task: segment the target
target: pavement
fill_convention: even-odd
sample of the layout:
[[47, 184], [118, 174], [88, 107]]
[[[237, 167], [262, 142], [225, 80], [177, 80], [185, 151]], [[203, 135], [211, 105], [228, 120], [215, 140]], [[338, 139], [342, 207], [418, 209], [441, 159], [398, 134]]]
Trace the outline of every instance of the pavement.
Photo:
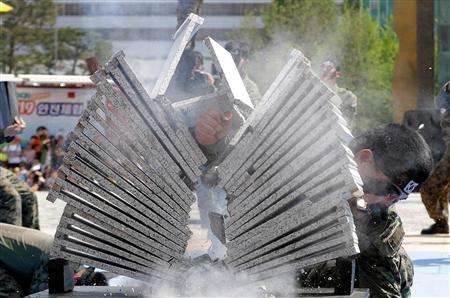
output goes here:
[[[397, 203], [397, 211], [402, 219], [406, 235], [404, 241], [403, 245], [413, 261], [415, 273], [414, 280], [414, 284], [412, 288], [412, 297], [450, 297], [450, 235], [436, 235], [428, 236], [420, 235], [421, 229], [427, 227], [434, 222], [429, 218], [421, 201], [420, 194], [411, 194], [408, 200]], [[65, 205], [65, 203], [58, 200], [54, 203], [49, 202], [45, 200], [47, 192], [38, 192], [38, 194], [41, 230], [49, 234], [54, 235]], [[199, 211], [194, 203], [191, 213], [191, 222], [190, 227], [194, 234], [189, 241], [187, 250], [189, 255], [194, 256], [206, 253], [210, 243], [207, 239], [207, 231], [200, 226], [199, 221]], [[113, 281], [118, 285], [125, 280], [129, 284], [130, 280], [124, 278]]]
[[403, 245], [405, 249], [413, 260], [415, 273], [414, 282], [412, 289], [412, 297], [450, 297], [450, 235], [420, 235], [421, 229], [429, 226], [434, 223], [428, 216], [419, 194], [412, 194], [408, 200], [399, 202], [396, 207], [398, 213], [402, 219], [406, 234]]

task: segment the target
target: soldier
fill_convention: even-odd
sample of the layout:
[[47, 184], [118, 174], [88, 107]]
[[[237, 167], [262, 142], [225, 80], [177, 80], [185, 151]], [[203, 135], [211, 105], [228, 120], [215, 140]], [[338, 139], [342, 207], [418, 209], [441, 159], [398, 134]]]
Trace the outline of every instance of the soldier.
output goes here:
[[22, 297], [27, 294], [42, 291], [47, 288], [47, 279], [48, 275], [46, 266], [48, 261], [48, 255], [53, 239], [53, 237], [37, 230], [25, 228], [14, 225], [0, 223], [0, 236], [2, 240], [0, 244], [0, 297]]
[[250, 47], [246, 42], [240, 42], [230, 41], [225, 45], [225, 49], [230, 52], [236, 65], [238, 69], [245, 87], [254, 106], [256, 107], [261, 99], [261, 95], [258, 87], [255, 82], [251, 80], [246, 71], [246, 67], [249, 61]]
[[[37, 198], [36, 196], [25, 183], [21, 181], [10, 171], [4, 168], [0, 168], [0, 222], [27, 227], [35, 229], [39, 229], [39, 224]], [[17, 134], [21, 133], [25, 128], [25, 124], [22, 120], [8, 127], [3, 130], [0, 129], [0, 143], [8, 140], [9, 141]]]
[[[53, 243], [53, 237], [45, 233], [36, 230], [13, 225], [0, 223], [0, 255], [0, 297], [22, 297], [26, 295], [42, 291], [48, 289], [48, 262], [50, 258], [49, 253]], [[70, 264], [73, 269], [77, 272], [74, 277], [76, 285], [90, 285], [105, 286], [107, 283], [105, 276], [99, 272], [95, 272], [93, 267], [86, 268], [82, 267], [78, 271], [78, 264]]]
[[[208, 238], [213, 242], [208, 252], [212, 258], [221, 258], [225, 256], [226, 252], [224, 244], [222, 224], [223, 215], [227, 213], [226, 208], [226, 194], [221, 188], [217, 187], [216, 175], [203, 175], [200, 182], [196, 185], [196, 193], [201, 216], [202, 226], [208, 228]], [[232, 134], [230, 131], [236, 131], [242, 123], [239, 121], [233, 121], [233, 115], [231, 111], [227, 111], [223, 113], [216, 110], [210, 110], [201, 114], [196, 124], [194, 135], [202, 150], [208, 159], [209, 164], [213, 164], [221, 154], [225, 148]], [[249, 77], [245, 71], [245, 66], [248, 62], [249, 46], [245, 43], [239, 43], [231, 41], [225, 45], [225, 49], [230, 52], [237, 67], [254, 106], [258, 104], [261, 98], [258, 87]], [[216, 229], [213, 227], [220, 227]]]
[[[364, 198], [358, 200], [354, 199], [349, 202], [352, 210], [359, 242], [360, 253], [356, 258], [357, 270], [356, 286], [370, 289], [370, 297], [390, 298], [397, 297], [409, 297], [414, 275], [413, 265], [411, 260], [401, 245], [404, 235], [401, 219], [392, 207], [398, 200], [405, 200], [412, 191], [426, 179], [431, 171], [433, 162], [430, 149], [422, 137], [416, 132], [398, 124], [387, 124], [371, 130], [354, 139], [350, 145], [363, 182]], [[325, 287], [334, 286], [336, 270], [327, 264], [323, 264], [301, 274], [302, 286], [314, 287], [318, 286]]]
[[341, 88], [336, 84], [336, 79], [340, 77], [340, 73], [335, 66], [333, 62], [327, 61], [322, 64], [322, 71], [321, 78], [332, 90], [336, 92], [341, 99], [343, 104], [339, 107], [346, 120], [348, 121], [350, 129], [351, 128], [355, 117], [357, 114], [357, 97], [349, 90], [345, 88]]
[[441, 124], [444, 140], [446, 143], [446, 150], [443, 156], [433, 171], [431, 175], [423, 185], [420, 190], [421, 197], [429, 215], [429, 216], [436, 222], [428, 228], [422, 230], [420, 234], [436, 234], [438, 233], [449, 234], [449, 227], [448, 220], [449, 214], [448, 203], [449, 205], [448, 199], [450, 183], [450, 82], [447, 82], [441, 90], [436, 101], [438, 108], [440, 108], [442, 112], [442, 119]]
[[[214, 110], [210, 110], [199, 116], [195, 130], [195, 137], [204, 152], [210, 161], [215, 160], [226, 146], [230, 135], [230, 131], [233, 131], [239, 129], [239, 123], [233, 123], [232, 114], [230, 111], [224, 113]], [[242, 80], [254, 107], [256, 107], [261, 99], [261, 95], [258, 86], [251, 80], [246, 71], [246, 66], [249, 61], [249, 56], [250, 48], [247, 43], [241, 42], [230, 41], [225, 45], [225, 49], [230, 52], [241, 76]]]
[[213, 76], [204, 70], [204, 61], [203, 56], [200, 52], [189, 49], [185, 49], [181, 57], [180, 62], [177, 67], [167, 93], [167, 95], [171, 100], [176, 101], [203, 95], [214, 92], [215, 90]]

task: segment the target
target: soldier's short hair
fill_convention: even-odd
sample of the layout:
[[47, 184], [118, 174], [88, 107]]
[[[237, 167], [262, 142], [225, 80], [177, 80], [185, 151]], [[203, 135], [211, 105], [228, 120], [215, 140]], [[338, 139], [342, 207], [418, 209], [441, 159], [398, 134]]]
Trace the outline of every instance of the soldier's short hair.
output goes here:
[[238, 64], [241, 58], [246, 60], [249, 59], [251, 48], [249, 44], [245, 42], [242, 42], [231, 40], [226, 43], [224, 47], [227, 51], [231, 53], [236, 64]]
[[430, 173], [433, 167], [432, 153], [429, 147], [421, 135], [417, 132], [403, 125], [388, 123], [369, 130], [352, 140], [350, 147], [355, 154], [362, 149], [369, 149], [373, 152], [376, 166], [394, 183], [403, 189], [412, 184], [412, 189], [426, 180]]

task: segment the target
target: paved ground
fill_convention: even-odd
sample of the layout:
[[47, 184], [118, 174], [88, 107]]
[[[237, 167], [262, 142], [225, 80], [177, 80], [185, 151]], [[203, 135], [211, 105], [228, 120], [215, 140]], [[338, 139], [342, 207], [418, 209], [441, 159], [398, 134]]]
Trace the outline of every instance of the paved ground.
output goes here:
[[[433, 223], [428, 217], [425, 209], [418, 194], [413, 194], [407, 201], [401, 202], [397, 205], [397, 210], [403, 221], [406, 234], [404, 246], [414, 261], [415, 275], [413, 290], [413, 297], [450, 297], [450, 238], [448, 235], [422, 236], [419, 234], [421, 229], [428, 226]], [[50, 234], [54, 234], [65, 204], [59, 200], [54, 204], [45, 200], [46, 192], [38, 192], [41, 227], [42, 230]], [[206, 238], [206, 231], [197, 224], [199, 217], [198, 208], [193, 208], [191, 215], [192, 222], [191, 229], [194, 234], [189, 242], [188, 249], [192, 254], [196, 255], [207, 251], [209, 244]], [[114, 282], [118, 283], [121, 281], [117, 280]]]
[[415, 274], [413, 289], [413, 297], [450, 297], [450, 237], [446, 235], [422, 236], [420, 232], [422, 228], [427, 227], [434, 222], [428, 217], [425, 209], [418, 194], [414, 194], [408, 200], [400, 202], [396, 208], [401, 217], [405, 228], [406, 234], [404, 245], [406, 250], [413, 260], [414, 264]]

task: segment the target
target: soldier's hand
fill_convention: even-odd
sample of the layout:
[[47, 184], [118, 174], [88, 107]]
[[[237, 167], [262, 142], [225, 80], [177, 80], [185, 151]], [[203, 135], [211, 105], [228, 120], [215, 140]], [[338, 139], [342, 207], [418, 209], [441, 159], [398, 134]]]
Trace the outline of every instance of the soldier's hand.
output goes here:
[[25, 125], [21, 123], [16, 123], [12, 125], [6, 127], [4, 131], [4, 136], [7, 137], [12, 137], [22, 133], [25, 128]]
[[212, 145], [216, 143], [221, 139], [225, 137], [229, 132], [231, 128], [232, 120], [232, 113], [228, 111], [222, 114], [218, 111], [214, 110], [209, 110], [203, 113], [199, 118], [195, 130], [195, 136], [198, 142], [203, 145]]

